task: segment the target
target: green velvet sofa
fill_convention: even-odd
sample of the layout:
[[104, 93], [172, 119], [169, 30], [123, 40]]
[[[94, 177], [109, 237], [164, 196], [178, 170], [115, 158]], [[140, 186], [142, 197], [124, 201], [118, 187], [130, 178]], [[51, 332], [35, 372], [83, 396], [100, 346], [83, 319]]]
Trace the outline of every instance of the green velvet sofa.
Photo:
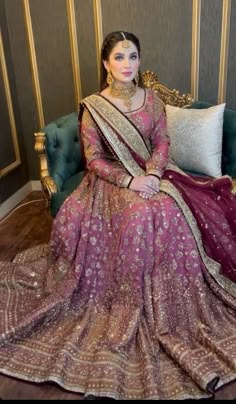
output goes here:
[[67, 196], [78, 186], [82, 179], [84, 174], [84, 169], [83, 162], [78, 134], [78, 120], [76, 111], [61, 117], [44, 127], [41, 132], [35, 134], [36, 139], [35, 148], [39, 155], [40, 161], [40, 177], [46, 204], [52, 216], [54, 217]]
[[[35, 148], [39, 156], [40, 162], [40, 177], [43, 191], [48, 209], [52, 216], [55, 217], [61, 205], [67, 197], [79, 184], [83, 177], [85, 168], [81, 153], [80, 141], [78, 130], [78, 117], [75, 111], [58, 119], [44, 127], [41, 131], [35, 134]], [[236, 188], [236, 112], [225, 108], [224, 116], [223, 137], [222, 168], [222, 173], [230, 175], [234, 179], [234, 186], [233, 191], [235, 194]], [[199, 108], [206, 108], [212, 105], [201, 101], [193, 102], [192, 96], [189, 94], [180, 95], [178, 91], [169, 89], [158, 81], [156, 75], [149, 71], [145, 71], [143, 75], [144, 84], [147, 88], [151, 88], [158, 93], [164, 104], [168, 104], [182, 107]]]

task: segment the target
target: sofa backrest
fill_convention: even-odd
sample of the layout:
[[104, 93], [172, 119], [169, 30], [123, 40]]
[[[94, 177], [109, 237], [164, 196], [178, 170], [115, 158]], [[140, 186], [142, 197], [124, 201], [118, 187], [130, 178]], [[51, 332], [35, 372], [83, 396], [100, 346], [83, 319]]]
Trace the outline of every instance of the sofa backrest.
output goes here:
[[64, 182], [70, 177], [83, 169], [83, 162], [81, 152], [80, 141], [78, 137], [78, 122], [77, 113], [73, 112], [58, 119], [49, 124], [42, 129], [46, 136], [46, 152], [50, 174], [56, 183], [59, 191], [61, 191]]
[[[84, 169], [84, 163], [81, 151], [81, 141], [79, 137], [78, 124], [78, 117], [75, 111], [54, 121], [41, 130], [46, 134], [46, 153], [48, 162], [49, 172], [53, 178], [57, 185], [58, 190], [61, 191], [64, 182], [69, 178]], [[223, 137], [222, 168], [222, 173], [227, 174], [235, 178], [236, 174], [236, 112], [225, 108], [224, 116]], [[198, 101], [192, 103], [193, 100], [191, 94], [186, 94], [180, 95], [177, 90], [170, 90], [159, 82], [156, 75], [149, 71], [145, 71], [142, 76], [145, 87], [151, 88], [158, 93], [164, 104], [168, 104], [180, 106], [188, 106], [191, 108], [206, 108], [212, 106], [212, 104]]]
[[[70, 177], [84, 169], [78, 130], [78, 122], [77, 113], [73, 112], [56, 120], [45, 127], [43, 131], [46, 135], [46, 152], [50, 174], [56, 183], [59, 191], [61, 190], [64, 182]], [[222, 173], [227, 174], [234, 178], [236, 177], [236, 112], [226, 108], [224, 114], [223, 134], [222, 157]], [[192, 104], [190, 108], [196, 108], [200, 109], [207, 108], [213, 105], [209, 103], [197, 101]]]

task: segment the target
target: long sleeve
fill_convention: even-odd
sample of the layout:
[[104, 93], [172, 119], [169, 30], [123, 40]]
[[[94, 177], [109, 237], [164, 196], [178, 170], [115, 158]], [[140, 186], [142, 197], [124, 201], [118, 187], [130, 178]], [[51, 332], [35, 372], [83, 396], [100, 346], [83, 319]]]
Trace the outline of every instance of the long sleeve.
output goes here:
[[102, 138], [96, 125], [90, 115], [86, 108], [83, 113], [82, 120], [80, 128], [84, 151], [87, 167], [89, 171], [93, 171], [99, 177], [120, 187], [127, 187], [129, 183], [132, 178], [127, 172], [120, 164], [112, 155], [111, 152], [105, 150], [102, 142]]
[[164, 111], [162, 102], [156, 94], [154, 94], [153, 103], [154, 120], [153, 127], [150, 138], [152, 154], [150, 159], [146, 163], [146, 174], [153, 174], [157, 175], [161, 178], [168, 162], [169, 148], [169, 143], [170, 145], [169, 138], [167, 132], [166, 116]]

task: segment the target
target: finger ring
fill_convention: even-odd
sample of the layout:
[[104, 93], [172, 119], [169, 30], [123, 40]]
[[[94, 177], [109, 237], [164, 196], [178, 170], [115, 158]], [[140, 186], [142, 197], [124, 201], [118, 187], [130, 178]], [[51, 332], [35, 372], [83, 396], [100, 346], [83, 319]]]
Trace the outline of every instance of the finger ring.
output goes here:
[[148, 197], [148, 194], [147, 194], [143, 192], [139, 194], [141, 195], [140, 196], [145, 199], [149, 198]]

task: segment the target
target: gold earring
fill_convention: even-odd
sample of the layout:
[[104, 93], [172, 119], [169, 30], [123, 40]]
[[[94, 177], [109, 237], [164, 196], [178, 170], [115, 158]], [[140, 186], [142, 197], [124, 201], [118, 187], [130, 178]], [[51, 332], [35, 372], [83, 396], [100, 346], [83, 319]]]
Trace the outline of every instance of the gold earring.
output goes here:
[[136, 86], [138, 86], [139, 82], [139, 77], [140, 79], [139, 74], [139, 72], [137, 72], [134, 79]]
[[109, 86], [110, 85], [112, 84], [114, 80], [112, 75], [110, 71], [108, 71], [106, 80]]

